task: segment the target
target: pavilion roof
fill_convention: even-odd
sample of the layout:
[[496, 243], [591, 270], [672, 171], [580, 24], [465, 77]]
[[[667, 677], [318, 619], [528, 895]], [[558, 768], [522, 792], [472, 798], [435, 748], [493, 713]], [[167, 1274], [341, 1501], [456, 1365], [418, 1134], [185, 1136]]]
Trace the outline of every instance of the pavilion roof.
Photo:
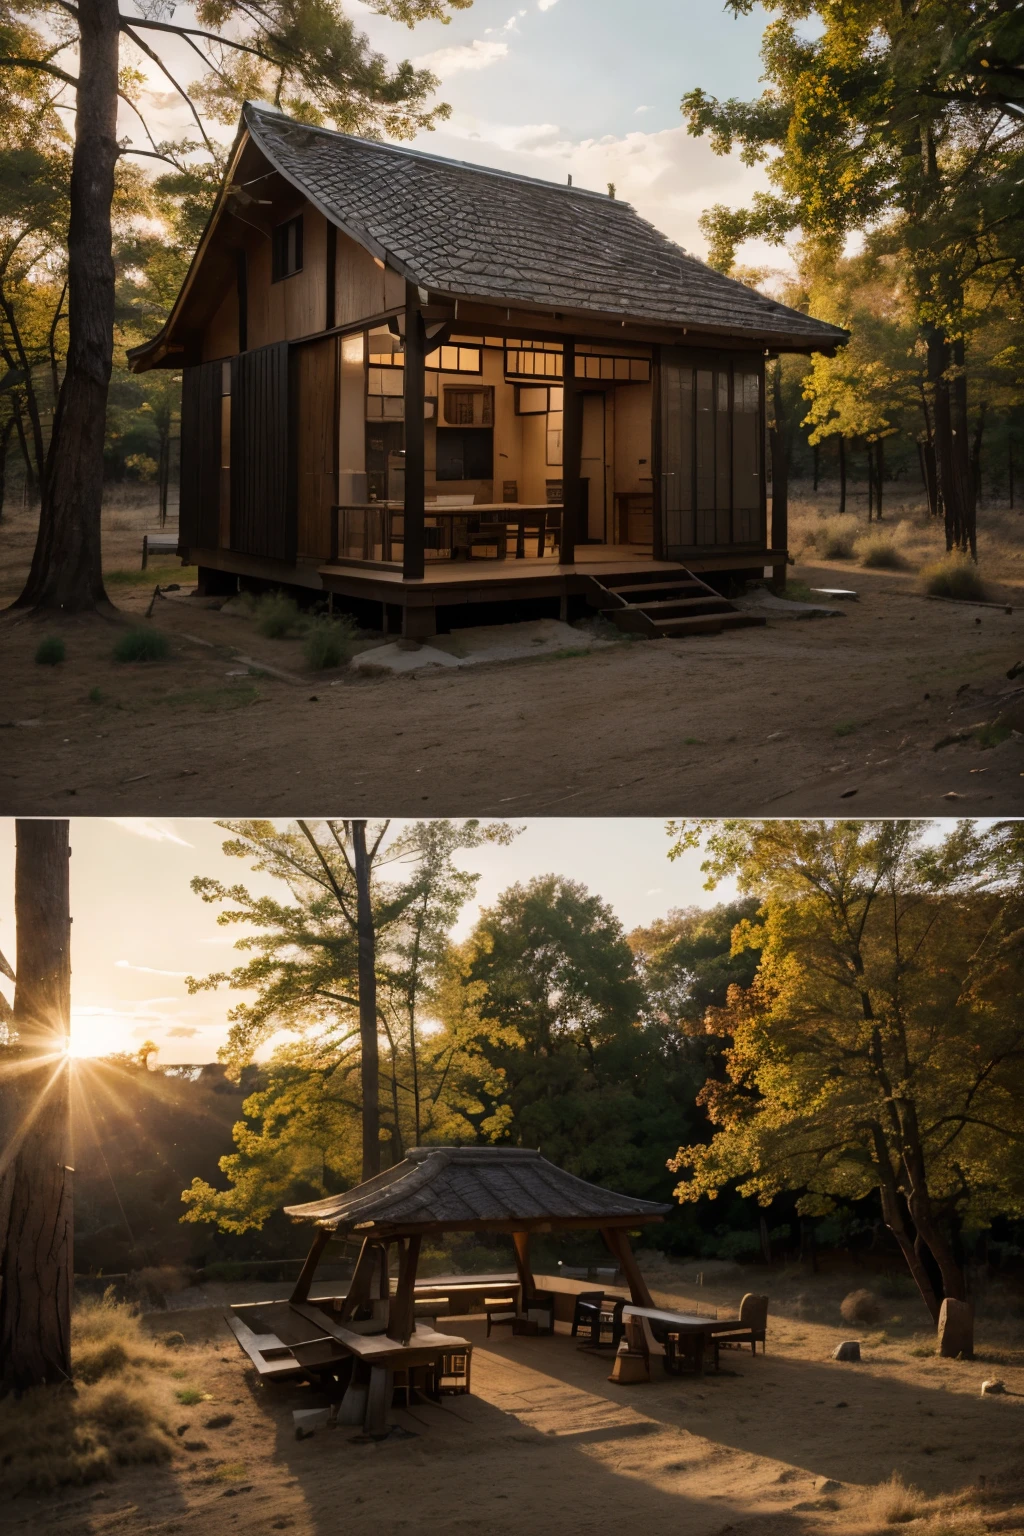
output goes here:
[[551, 1226], [589, 1227], [634, 1226], [664, 1218], [672, 1206], [616, 1193], [564, 1171], [534, 1150], [487, 1147], [423, 1147], [409, 1150], [403, 1162], [346, 1192], [317, 1201], [285, 1208], [288, 1215], [328, 1229], [367, 1235], [373, 1231], [407, 1234], [429, 1230], [526, 1230]]

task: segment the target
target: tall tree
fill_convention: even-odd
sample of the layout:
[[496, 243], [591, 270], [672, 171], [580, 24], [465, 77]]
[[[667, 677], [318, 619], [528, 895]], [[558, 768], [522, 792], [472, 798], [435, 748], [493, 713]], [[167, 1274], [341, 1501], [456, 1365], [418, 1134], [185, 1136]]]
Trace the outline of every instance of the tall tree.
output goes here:
[[[255, 9], [239, 0], [202, 0], [194, 7], [195, 23], [173, 19], [173, 8], [140, 6], [141, 14], [123, 14], [117, 0], [15, 0], [0, 28], [1, 65], [42, 75], [72, 93], [75, 116], [68, 229], [68, 345], [43, 484], [39, 535], [29, 578], [19, 604], [80, 612], [105, 603], [99, 540], [105, 417], [113, 348], [115, 289], [111, 212], [118, 159], [127, 153], [181, 163], [172, 146], [156, 141], [125, 79], [140, 58], [152, 66], [187, 105], [207, 154], [218, 163], [223, 158], [203, 119], [231, 120], [243, 98], [264, 95], [308, 121], [328, 121], [347, 131], [408, 137], [447, 113], [445, 107], [426, 107], [437, 78], [405, 61], [392, 71], [345, 14], [341, 0], [271, 0]], [[447, 20], [451, 10], [467, 7], [473, 0], [371, 0], [374, 11], [410, 25], [427, 18]], [[200, 57], [207, 73], [194, 86], [181, 85], [160, 50], [167, 42], [178, 42]], [[142, 128], [144, 143], [117, 138], [118, 104], [124, 97]], [[45, 33], [27, 31], [27, 20], [45, 20]]]
[[706, 838], [708, 881], [730, 876], [761, 902], [758, 920], [739, 930], [734, 947], [755, 942], [763, 952], [752, 986], [731, 989], [725, 1009], [711, 1011], [711, 1028], [728, 1037], [725, 1080], [709, 1080], [700, 1096], [716, 1132], [708, 1144], [681, 1146], [671, 1166], [685, 1173], [676, 1196], [692, 1202], [732, 1184], [766, 1204], [782, 1190], [800, 1191], [801, 1212], [826, 1215], [837, 1198], [859, 1199], [876, 1190], [882, 1214], [934, 1319], [943, 1296], [967, 1298], [956, 1238], [960, 1226], [984, 1228], [995, 1214], [1024, 1212], [1024, 1021], [1019, 1010], [1024, 956], [999, 941], [1001, 895], [986, 887], [996, 873], [991, 856], [979, 866], [978, 842], [954, 830], [937, 849], [927, 846], [921, 825], [905, 822], [734, 822], [674, 825], [674, 855]]
[[[682, 104], [691, 134], [709, 133], [716, 153], [738, 146], [747, 164], [766, 160], [773, 191], [756, 195], [750, 210], [712, 209], [705, 218], [714, 261], [728, 270], [738, 242], [754, 234], [779, 242], [797, 229], [821, 256], [838, 257], [849, 234], [860, 231], [881, 247], [897, 250], [905, 261], [918, 331], [926, 348], [938, 476], [948, 547], [976, 551], [975, 514], [967, 416], [965, 292], [983, 274], [993, 293], [1020, 280], [1024, 250], [1019, 235], [1024, 202], [1024, 87], [1021, 82], [1021, 19], [1015, 1], [925, 0], [912, 6], [873, 0], [852, 7], [821, 0], [774, 0], [762, 50], [767, 88], [755, 102], [714, 101], [701, 88], [687, 93]], [[755, 0], [726, 0], [736, 14], [750, 13]]]
[[20, 820], [17, 824], [15, 899], [17, 950], [14, 1004], [0, 1056], [3, 1143], [0, 1147], [0, 1393], [70, 1380], [70, 1314], [73, 1273], [71, 1155], [69, 1099], [70, 963], [69, 826], [66, 820]]

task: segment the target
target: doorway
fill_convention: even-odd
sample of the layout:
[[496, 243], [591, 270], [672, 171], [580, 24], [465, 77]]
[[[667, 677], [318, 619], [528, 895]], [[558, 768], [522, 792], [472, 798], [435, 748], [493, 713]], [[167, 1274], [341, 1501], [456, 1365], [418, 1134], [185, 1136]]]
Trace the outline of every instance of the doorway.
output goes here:
[[605, 392], [587, 392], [582, 395], [581, 477], [584, 485], [583, 501], [585, 510], [582, 521], [587, 543], [607, 543], [607, 468]]

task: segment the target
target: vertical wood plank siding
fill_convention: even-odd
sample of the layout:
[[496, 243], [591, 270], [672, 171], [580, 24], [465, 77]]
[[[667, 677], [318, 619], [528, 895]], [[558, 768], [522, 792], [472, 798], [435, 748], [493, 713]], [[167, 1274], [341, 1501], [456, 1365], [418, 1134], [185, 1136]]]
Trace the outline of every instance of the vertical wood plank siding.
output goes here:
[[699, 354], [668, 346], [661, 348], [658, 379], [656, 432], [660, 432], [656, 469], [661, 505], [661, 530], [665, 557], [678, 558], [689, 552], [762, 545], [766, 537], [764, 506], [764, 468], [760, 429], [764, 388], [763, 359], [757, 355]]
[[220, 464], [220, 428], [222, 363], [217, 361], [184, 368], [181, 413], [181, 442], [179, 548], [183, 553], [193, 547], [216, 548], [218, 542]]
[[289, 344], [277, 343], [238, 356], [233, 363], [232, 420], [231, 546], [236, 552], [294, 562], [296, 551], [295, 475], [294, 470]]

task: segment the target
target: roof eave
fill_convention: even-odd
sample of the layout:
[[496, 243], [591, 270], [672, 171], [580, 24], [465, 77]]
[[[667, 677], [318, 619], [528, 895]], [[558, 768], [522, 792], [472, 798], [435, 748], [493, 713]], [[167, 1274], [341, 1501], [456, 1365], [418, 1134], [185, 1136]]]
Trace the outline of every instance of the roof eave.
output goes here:
[[667, 1205], [650, 1212], [567, 1218], [548, 1217], [524, 1218], [511, 1217], [473, 1220], [429, 1222], [399, 1221], [345, 1221], [341, 1219], [303, 1217], [296, 1214], [297, 1208], [285, 1208], [285, 1214], [292, 1215], [294, 1221], [304, 1221], [337, 1235], [393, 1240], [402, 1237], [453, 1232], [502, 1232], [525, 1231], [542, 1233], [560, 1230], [595, 1230], [611, 1228], [633, 1229], [647, 1224], [663, 1222], [673, 1208]]

